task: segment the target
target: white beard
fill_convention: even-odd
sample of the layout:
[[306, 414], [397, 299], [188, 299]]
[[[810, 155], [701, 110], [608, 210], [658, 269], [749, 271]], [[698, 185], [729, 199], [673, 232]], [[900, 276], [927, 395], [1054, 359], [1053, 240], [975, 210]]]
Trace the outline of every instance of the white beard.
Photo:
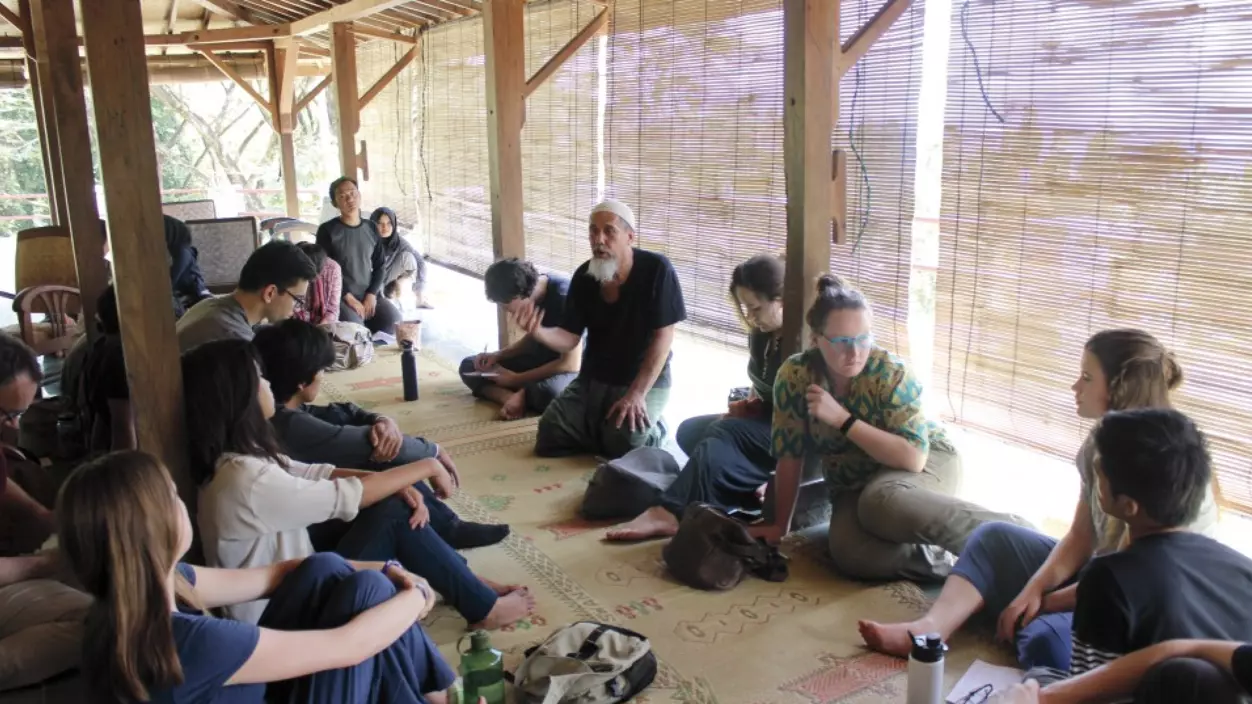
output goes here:
[[601, 283], [606, 283], [612, 281], [618, 272], [618, 264], [616, 259], [605, 259], [593, 257], [589, 262], [587, 274]]

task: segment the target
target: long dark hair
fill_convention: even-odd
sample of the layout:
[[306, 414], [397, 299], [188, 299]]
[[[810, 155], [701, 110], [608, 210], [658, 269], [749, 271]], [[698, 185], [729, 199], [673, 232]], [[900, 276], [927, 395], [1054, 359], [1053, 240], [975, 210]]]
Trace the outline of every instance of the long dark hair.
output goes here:
[[[77, 468], [60, 489], [56, 514], [59, 545], [83, 588], [95, 598], [86, 616], [83, 649], [83, 671], [96, 701], [148, 701], [151, 688], [171, 688], [184, 680], [172, 629], [172, 613], [166, 598], [166, 581], [180, 555], [180, 507], [167, 471], [152, 454], [126, 450], [104, 456]], [[175, 572], [175, 597], [196, 609], [202, 608], [189, 583]]]
[[244, 340], [232, 339], [211, 342], [195, 348], [183, 356], [182, 360], [187, 426], [190, 430], [189, 454], [192, 477], [200, 485], [213, 478], [217, 461], [225, 453], [265, 457], [286, 466], [274, 430], [262, 412], [258, 398], [260, 360], [252, 343]]

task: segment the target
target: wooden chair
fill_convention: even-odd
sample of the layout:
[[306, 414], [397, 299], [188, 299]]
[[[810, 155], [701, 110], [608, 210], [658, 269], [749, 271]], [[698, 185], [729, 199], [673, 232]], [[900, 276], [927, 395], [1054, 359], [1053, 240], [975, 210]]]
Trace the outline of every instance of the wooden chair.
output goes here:
[[[59, 285], [44, 285], [25, 288], [18, 292], [13, 304], [13, 310], [18, 314], [21, 339], [39, 355], [61, 355], [73, 345], [79, 334], [79, 326], [75, 321], [81, 311], [81, 295], [77, 288]], [[35, 313], [46, 313], [46, 320], [39, 323], [32, 321]]]

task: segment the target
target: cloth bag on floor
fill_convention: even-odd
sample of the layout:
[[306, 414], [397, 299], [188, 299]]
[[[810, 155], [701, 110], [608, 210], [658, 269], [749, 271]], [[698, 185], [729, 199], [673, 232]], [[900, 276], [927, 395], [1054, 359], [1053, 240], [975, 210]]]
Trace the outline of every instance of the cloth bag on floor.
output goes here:
[[607, 624], [587, 621], [575, 623], [557, 630], [542, 643], [525, 651], [525, 658], [511, 678], [521, 695], [520, 700], [528, 704], [613, 704], [633, 698], [652, 683], [657, 673], [657, 659], [650, 646], [650, 641], [639, 633]]
[[680, 470], [677, 461], [667, 451], [651, 447], [641, 447], [631, 451], [619, 459], [607, 461], [598, 466], [589, 483], [580, 510], [581, 515], [588, 520], [604, 520], [633, 518], [658, 503], [662, 494], [675, 480]]
[[340, 321], [320, 326], [330, 333], [335, 351], [335, 360], [329, 371], [340, 371], [358, 368], [372, 362], [374, 357], [374, 346], [369, 330], [361, 324], [344, 321]]
[[735, 587], [750, 573], [765, 580], [778, 582], [785, 581], [789, 572], [785, 557], [775, 548], [750, 535], [746, 526], [715, 507], [702, 503], [693, 503], [686, 508], [676, 536], [663, 549], [662, 556], [671, 575], [689, 586], [701, 589], [723, 591]]

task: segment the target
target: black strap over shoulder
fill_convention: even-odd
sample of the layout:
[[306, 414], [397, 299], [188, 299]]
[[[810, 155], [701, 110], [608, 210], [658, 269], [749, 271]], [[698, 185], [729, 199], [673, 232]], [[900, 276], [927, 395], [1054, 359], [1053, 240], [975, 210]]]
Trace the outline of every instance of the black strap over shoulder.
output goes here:
[[595, 654], [598, 648], [598, 641], [600, 637], [608, 628], [606, 625], [600, 624], [592, 633], [588, 635], [577, 653], [570, 656], [583, 661], [587, 660]]

